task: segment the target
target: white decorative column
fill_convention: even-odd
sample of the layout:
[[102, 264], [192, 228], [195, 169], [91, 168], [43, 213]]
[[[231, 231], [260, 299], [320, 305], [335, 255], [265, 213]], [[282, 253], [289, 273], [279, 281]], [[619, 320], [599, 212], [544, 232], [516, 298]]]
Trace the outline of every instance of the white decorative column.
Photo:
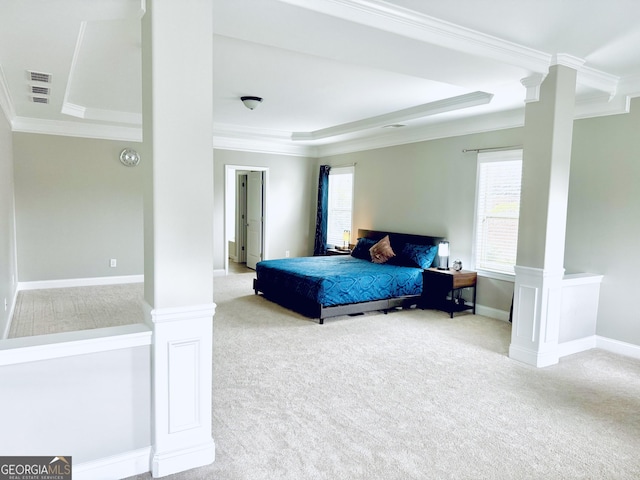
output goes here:
[[145, 168], [144, 208], [145, 254], [145, 299], [147, 306], [147, 321], [153, 330], [152, 353], [152, 452], [150, 468], [154, 477], [160, 477], [211, 463], [216, 455], [211, 433], [212, 339], [212, 323], [215, 307], [213, 300], [213, 230], [212, 65], [213, 20], [211, 0], [154, 0], [147, 2], [142, 24], [143, 118], [143, 144], [141, 165]]
[[[562, 287], [567, 207], [576, 82], [576, 70], [563, 65], [553, 65], [546, 77], [542, 75], [531, 77], [522, 83], [527, 87], [527, 100], [525, 114], [522, 184], [516, 276], [514, 291], [514, 310], [511, 342], [509, 357], [539, 367], [551, 365], [558, 362], [558, 336], [562, 306]], [[534, 84], [537, 78], [541, 83], [539, 88]]]

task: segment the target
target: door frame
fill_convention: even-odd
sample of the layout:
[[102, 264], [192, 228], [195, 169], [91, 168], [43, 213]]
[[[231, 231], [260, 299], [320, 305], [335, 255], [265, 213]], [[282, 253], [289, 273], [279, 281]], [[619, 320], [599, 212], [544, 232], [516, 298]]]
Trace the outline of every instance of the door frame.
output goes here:
[[[246, 171], [263, 172], [263, 227], [262, 244], [263, 260], [268, 259], [268, 245], [269, 233], [268, 210], [269, 184], [269, 167], [225, 164], [225, 177], [224, 206], [223, 210], [224, 214], [223, 222], [224, 238], [224, 255], [225, 275], [228, 275], [229, 269], [229, 251], [228, 244], [227, 217], [229, 214], [227, 194], [225, 193], [230, 190], [230, 186], [228, 185], [230, 172], [233, 172], [233, 181], [235, 181], [236, 175], [236, 171]], [[234, 204], [237, 198], [233, 198]]]

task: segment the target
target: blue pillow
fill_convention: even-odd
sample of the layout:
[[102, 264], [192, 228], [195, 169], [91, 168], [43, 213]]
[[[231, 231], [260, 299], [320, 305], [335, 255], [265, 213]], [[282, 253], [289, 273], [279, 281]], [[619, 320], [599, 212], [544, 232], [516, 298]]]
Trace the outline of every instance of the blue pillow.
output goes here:
[[369, 250], [372, 247], [378, 242], [372, 239], [366, 238], [359, 238], [357, 243], [351, 254], [353, 257], [365, 260], [371, 261], [371, 256]]
[[437, 253], [438, 246], [434, 245], [421, 245], [406, 243], [403, 247], [399, 256], [402, 258], [403, 262], [409, 266], [417, 266], [423, 269], [430, 268]]

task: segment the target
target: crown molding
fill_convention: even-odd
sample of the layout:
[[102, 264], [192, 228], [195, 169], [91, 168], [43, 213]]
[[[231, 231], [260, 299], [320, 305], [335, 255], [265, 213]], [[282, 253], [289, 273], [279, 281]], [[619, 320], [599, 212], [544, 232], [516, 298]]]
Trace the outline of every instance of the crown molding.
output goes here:
[[483, 57], [546, 75], [550, 66], [560, 64], [576, 69], [578, 73], [578, 83], [615, 95], [619, 78], [615, 76], [585, 65], [585, 60], [563, 53], [552, 54], [534, 49], [486, 34], [395, 5], [383, 0], [279, 0], [283, 2], [389, 32], [469, 54]]
[[629, 95], [631, 97], [635, 97], [640, 96], [640, 73], [632, 75], [630, 75], [622, 78], [618, 85], [618, 93], [623, 94]]
[[562, 65], [576, 70], [580, 70], [583, 66], [585, 64], [585, 60], [575, 56], [569, 54], [563, 53], [557, 53], [552, 56], [550, 65]]
[[80, 122], [71, 122], [47, 120], [22, 117], [15, 117], [11, 123], [13, 132], [42, 134], [112, 140], [138, 142], [142, 142], [142, 128], [136, 127], [128, 127], [105, 125]]
[[258, 153], [277, 154], [306, 157], [315, 157], [317, 153], [317, 148], [313, 146], [298, 144], [293, 144], [290, 139], [291, 133], [282, 131], [251, 128], [225, 124], [213, 124], [213, 148], [220, 149], [244, 151]]
[[333, 137], [364, 130], [438, 114], [490, 103], [494, 95], [484, 92], [474, 92], [432, 102], [385, 114], [318, 130], [311, 132], [292, 132], [291, 140], [305, 140], [310, 141]]
[[434, 140], [444, 138], [475, 134], [520, 127], [524, 126], [524, 108], [517, 109], [444, 122], [405, 131], [396, 131], [383, 135], [377, 135], [365, 138], [329, 144], [318, 147], [318, 157], [323, 157], [388, 147]]
[[99, 121], [128, 124], [140, 127], [142, 126], [142, 114], [130, 112], [93, 108], [75, 104], [68, 102], [64, 102], [61, 111], [61, 113], [79, 118]]
[[226, 137], [215, 135], [213, 137], [213, 148], [223, 150], [241, 151], [257, 153], [316, 158], [318, 155], [316, 147], [287, 145], [276, 143], [266, 140], [262, 140], [258, 138], [250, 140]]
[[574, 113], [574, 119], [582, 119], [621, 114], [630, 113], [631, 96], [627, 95], [619, 95], [612, 97], [606, 93], [602, 95], [596, 95], [579, 98], [576, 98]]
[[398, 6], [382, 0], [280, 0], [280, 1], [378, 29], [474, 55], [479, 55], [522, 67], [529, 70], [546, 72], [551, 58], [549, 54], [457, 25]]

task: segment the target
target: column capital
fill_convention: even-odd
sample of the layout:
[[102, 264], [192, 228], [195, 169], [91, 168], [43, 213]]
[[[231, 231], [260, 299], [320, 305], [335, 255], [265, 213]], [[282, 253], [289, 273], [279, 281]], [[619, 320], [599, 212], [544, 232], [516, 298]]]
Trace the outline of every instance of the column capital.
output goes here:
[[526, 94], [524, 102], [526, 103], [539, 101], [540, 97], [540, 88], [543, 82], [546, 77], [546, 74], [540, 73], [536, 73], [528, 77], [521, 79], [521, 83], [526, 89]]

